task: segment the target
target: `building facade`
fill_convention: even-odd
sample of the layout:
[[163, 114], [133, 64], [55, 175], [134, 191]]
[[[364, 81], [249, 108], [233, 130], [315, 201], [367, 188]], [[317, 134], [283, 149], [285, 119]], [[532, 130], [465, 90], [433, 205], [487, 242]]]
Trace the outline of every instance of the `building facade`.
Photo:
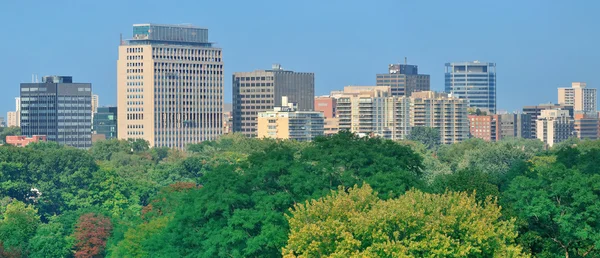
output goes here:
[[109, 140], [114, 138], [118, 138], [117, 129], [118, 128], [117, 117], [118, 116], [117, 107], [98, 107], [96, 115], [94, 115], [93, 120], [93, 128], [94, 134], [99, 135], [101, 134], [104, 135], [106, 140]]
[[91, 147], [91, 130], [92, 126], [91, 113], [91, 93], [92, 85], [89, 83], [73, 83], [72, 77], [68, 76], [46, 76], [41, 83], [23, 83], [20, 85], [21, 115], [21, 127], [22, 135], [29, 137], [36, 135], [46, 135], [48, 141], [52, 141], [69, 146], [85, 149]]
[[441, 143], [446, 144], [450, 144], [460, 142], [469, 138], [469, 124], [467, 110], [467, 100], [457, 98], [445, 93], [438, 93], [430, 91], [414, 92], [410, 98], [411, 112], [410, 110], [411, 127], [421, 126], [435, 128], [440, 132], [441, 139]]
[[[335, 94], [337, 99], [337, 121], [339, 131], [346, 130], [364, 137], [368, 135], [382, 137], [386, 139], [396, 140], [405, 139], [410, 131], [410, 99], [404, 97], [392, 96], [391, 87], [387, 86], [346, 86], [343, 92], [339, 92]], [[333, 132], [330, 128], [329, 132]]]
[[465, 99], [471, 108], [477, 108], [492, 114], [496, 114], [496, 67], [495, 63], [488, 63], [476, 61], [472, 62], [466, 62], [446, 63], [445, 68], [445, 92], [461, 99]]
[[337, 103], [336, 99], [330, 96], [317, 96], [316, 98], [315, 96], [314, 110], [317, 111], [323, 112], [325, 118], [332, 118], [336, 117], [336, 111]]
[[207, 140], [213, 140], [222, 134], [223, 92], [224, 84], [222, 50], [208, 41], [208, 29], [187, 25], [133, 24], [133, 38], [127, 41], [123, 41], [119, 47], [119, 58], [117, 64], [117, 121], [118, 139], [143, 139], [149, 142], [150, 146], [167, 147], [183, 149], [189, 143], [195, 143]]
[[554, 109], [549, 109], [545, 110], [542, 110], [541, 113], [536, 122], [536, 128], [537, 126], [536, 134], [537, 138], [546, 144], [551, 147], [555, 144], [563, 141], [568, 139], [569, 137], [573, 136], [574, 124], [573, 118], [570, 115], [568, 110]]
[[530, 130], [530, 134], [533, 139], [537, 138], [537, 121], [543, 110], [554, 109], [568, 110], [570, 116], [573, 117], [574, 113], [573, 106], [548, 103], [546, 104], [542, 104], [535, 106], [523, 106], [523, 113], [529, 115], [531, 128]]
[[418, 65], [396, 64], [390, 64], [388, 67], [388, 74], [376, 74], [376, 86], [388, 86], [391, 88], [392, 96], [410, 96], [412, 92], [425, 91], [430, 91], [430, 75], [422, 74], [418, 74]]
[[324, 135], [324, 117], [322, 112], [318, 111], [298, 111], [295, 105], [288, 102], [287, 98], [284, 96], [281, 102], [283, 106], [274, 108], [272, 111], [261, 112], [258, 114], [257, 125], [257, 134], [259, 138], [266, 138], [287, 139], [301, 141], [311, 141], [316, 137]]
[[576, 111], [588, 112], [589, 113], [597, 111], [597, 90], [593, 88], [587, 88], [586, 82], [573, 82], [571, 88], [558, 88], [558, 98], [559, 104], [569, 106], [573, 106], [573, 110]]
[[488, 141], [497, 141], [501, 139], [501, 131], [500, 127], [501, 123], [500, 120], [499, 115], [468, 115], [469, 123], [470, 136], [475, 138], [479, 138]]
[[35, 135], [31, 137], [23, 136], [6, 136], [6, 142], [7, 144], [19, 147], [24, 147], [33, 142], [45, 142], [47, 141], [47, 137], [45, 135], [41, 136], [37, 135]]
[[92, 114], [92, 118], [98, 112], [99, 102], [99, 96], [95, 94], [92, 94], [92, 110], [91, 108]]
[[257, 123], [258, 113], [263, 112], [270, 111], [274, 108], [282, 105], [281, 100], [283, 96], [287, 96], [290, 102], [296, 103], [299, 111], [314, 111], [314, 73], [297, 72], [284, 70], [279, 64], [274, 64], [271, 70], [259, 70], [251, 72], [237, 72], [233, 74], [232, 82], [233, 86], [233, 132], [239, 132], [249, 137], [257, 137]]
[[9, 111], [11, 112], [7, 112], [7, 127], [17, 127], [17, 112], [15, 111]]
[[585, 139], [594, 140], [598, 139], [598, 129], [599, 125], [598, 114], [595, 112], [576, 112], [574, 115], [574, 131], [577, 138], [581, 139]]
[[500, 139], [511, 138], [526, 138], [524, 139], [536, 138], [531, 136], [531, 116], [528, 114], [503, 114], [499, 115], [500, 129]]

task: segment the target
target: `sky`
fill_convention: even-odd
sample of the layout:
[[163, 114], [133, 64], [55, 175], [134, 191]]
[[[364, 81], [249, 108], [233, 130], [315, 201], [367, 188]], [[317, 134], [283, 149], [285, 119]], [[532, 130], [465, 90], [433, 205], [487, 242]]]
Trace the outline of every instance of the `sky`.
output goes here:
[[223, 50], [225, 73], [225, 102], [231, 102], [231, 73], [236, 72], [269, 69], [273, 63], [280, 63], [287, 70], [315, 73], [315, 91], [318, 96], [348, 85], [374, 85], [376, 73], [386, 73], [388, 64], [402, 62], [406, 56], [409, 64], [418, 64], [420, 73], [431, 75], [431, 90], [444, 90], [444, 64], [448, 62], [470, 61], [495, 62], [497, 66], [497, 104], [499, 110], [518, 111], [524, 106], [557, 101], [557, 87], [568, 87], [573, 80], [587, 82], [588, 87], [597, 88], [600, 84], [599, 20], [595, 18], [600, 8], [600, 1], [516, 0], [489, 1], [405, 0], [304, 0], [300, 1], [244, 0], [201, 1], [197, 0], [119, 0], [85, 1], [77, 0], [23, 1], [0, 1], [0, 21], [2, 34], [0, 42], [0, 116], [5, 117], [7, 111], [15, 110], [14, 97], [18, 97], [20, 83], [31, 81], [32, 75], [72, 75], [76, 82], [91, 82], [94, 92], [100, 96], [100, 105], [116, 105], [116, 66], [120, 33], [126, 39], [131, 37], [133, 23], [190, 24], [209, 28], [209, 39]]

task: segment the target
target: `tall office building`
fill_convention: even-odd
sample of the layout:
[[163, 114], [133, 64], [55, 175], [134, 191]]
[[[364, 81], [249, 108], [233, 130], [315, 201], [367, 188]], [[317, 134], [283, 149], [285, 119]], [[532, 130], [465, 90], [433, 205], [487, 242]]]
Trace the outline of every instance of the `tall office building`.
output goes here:
[[558, 88], [558, 98], [559, 104], [565, 105], [572, 106], [574, 111], [590, 112], [597, 112], [597, 90], [593, 88], [587, 88], [586, 82], [573, 82], [571, 88]]
[[537, 138], [537, 119], [541, 114], [543, 110], [553, 109], [557, 109], [566, 110], [569, 112], [569, 116], [572, 117], [574, 116], [573, 106], [564, 105], [548, 103], [546, 104], [540, 104], [536, 106], [523, 106], [523, 114], [528, 114], [531, 120], [530, 121], [531, 128], [529, 133], [533, 139]]
[[48, 141], [53, 141], [70, 146], [81, 148], [87, 148], [91, 147], [91, 93], [92, 85], [89, 83], [73, 83], [72, 77], [68, 76], [47, 76], [43, 78], [42, 83], [23, 83], [20, 85], [21, 115], [21, 125], [22, 135], [29, 137], [36, 135], [46, 135]]
[[568, 110], [554, 109], [549, 109], [545, 110], [542, 110], [541, 113], [536, 122], [536, 128], [537, 126], [536, 134], [537, 138], [545, 143], [551, 147], [555, 144], [566, 140], [573, 135], [574, 123], [573, 119], [570, 115]]
[[277, 106], [281, 106], [281, 100], [283, 96], [287, 96], [290, 102], [296, 103], [299, 111], [314, 111], [314, 73], [295, 72], [285, 70], [278, 64], [274, 64], [271, 70], [259, 70], [251, 72], [237, 72], [233, 74], [232, 82], [233, 84], [233, 131], [251, 137], [257, 137], [257, 121], [258, 113], [271, 110]]
[[528, 114], [503, 114], [499, 115], [500, 127], [500, 139], [511, 138], [523, 138], [528, 139], [530, 138], [535, 138], [535, 134], [533, 137], [531, 135], [531, 116]]
[[410, 98], [411, 112], [410, 111], [411, 127], [421, 126], [435, 128], [440, 132], [441, 140], [442, 144], [450, 144], [460, 142], [469, 138], [469, 125], [466, 100], [457, 98], [445, 93], [438, 93], [430, 91], [425, 91], [421, 92], [414, 92]]
[[185, 148], [186, 144], [215, 139], [222, 134], [223, 84], [223, 69], [222, 50], [213, 46], [208, 40], [208, 29], [185, 25], [133, 24], [133, 39], [121, 42], [119, 49], [119, 59], [117, 63], [117, 82], [118, 138], [123, 139], [134, 138], [147, 140], [151, 146]]
[[257, 134], [259, 138], [266, 138], [287, 139], [299, 141], [311, 141], [316, 137], [324, 135], [324, 116], [322, 112], [316, 111], [297, 111], [295, 103], [289, 103], [286, 96], [282, 97], [282, 107], [276, 107], [271, 111], [261, 112], [258, 114], [257, 127]]
[[93, 120], [93, 130], [94, 134], [100, 134], [104, 135], [106, 140], [111, 140], [109, 139], [117, 138], [117, 107], [111, 106], [113, 107], [98, 107], [96, 115], [94, 115]]
[[467, 62], [446, 63], [445, 68], [445, 91], [459, 98], [467, 100], [469, 107], [477, 108], [483, 111], [487, 111], [491, 114], [496, 114], [496, 67], [495, 63], [484, 63], [477, 61]]
[[392, 96], [410, 96], [412, 92], [425, 91], [430, 91], [430, 75], [422, 74], [418, 74], [418, 65], [396, 64], [390, 64], [388, 67], [388, 74], [376, 74], [376, 86], [391, 86]]

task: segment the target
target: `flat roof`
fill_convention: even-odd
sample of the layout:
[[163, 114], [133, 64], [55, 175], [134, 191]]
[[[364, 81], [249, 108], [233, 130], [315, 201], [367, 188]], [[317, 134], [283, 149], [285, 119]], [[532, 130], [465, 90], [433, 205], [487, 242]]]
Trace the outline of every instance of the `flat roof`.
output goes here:
[[148, 23], [144, 23], [142, 24], [133, 24], [134, 28], [136, 26], [153, 26], [168, 27], [172, 27], [189, 28], [204, 29], [208, 29], [208, 28], [196, 26], [191, 24], [164, 24]]

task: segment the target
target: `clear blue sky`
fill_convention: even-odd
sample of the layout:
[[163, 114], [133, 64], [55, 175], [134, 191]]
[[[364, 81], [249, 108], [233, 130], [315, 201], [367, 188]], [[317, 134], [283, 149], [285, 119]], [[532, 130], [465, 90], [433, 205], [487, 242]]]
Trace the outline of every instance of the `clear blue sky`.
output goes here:
[[236, 0], [201, 1], [197, 0], [93, 1], [74, 0], [32, 1], [0, 1], [0, 19], [2, 32], [0, 66], [0, 117], [14, 108], [14, 99], [19, 93], [19, 83], [31, 81], [31, 74], [46, 75], [72, 75], [77, 82], [92, 82], [94, 91], [100, 95], [100, 105], [116, 104], [116, 60], [120, 32], [126, 38], [131, 37], [131, 25], [135, 23], [187, 23], [209, 28], [209, 38], [223, 49], [225, 66], [225, 100], [231, 101], [231, 73], [235, 71], [249, 71], [268, 68], [276, 62], [291, 70], [316, 73], [316, 94], [324, 94], [347, 85], [374, 85], [376, 73], [386, 72], [387, 64], [403, 61], [405, 55], [411, 64], [417, 64], [421, 73], [431, 74], [432, 90], [443, 90], [444, 62], [477, 60], [497, 63], [498, 107], [504, 110], [520, 110], [521, 106], [557, 101], [556, 87], [570, 85], [570, 81], [584, 81], [596, 89], [600, 84], [599, 19], [600, 1], [516, 0], [480, 1], [328, 0], [278, 1], [264, 0], [248, 1]]

